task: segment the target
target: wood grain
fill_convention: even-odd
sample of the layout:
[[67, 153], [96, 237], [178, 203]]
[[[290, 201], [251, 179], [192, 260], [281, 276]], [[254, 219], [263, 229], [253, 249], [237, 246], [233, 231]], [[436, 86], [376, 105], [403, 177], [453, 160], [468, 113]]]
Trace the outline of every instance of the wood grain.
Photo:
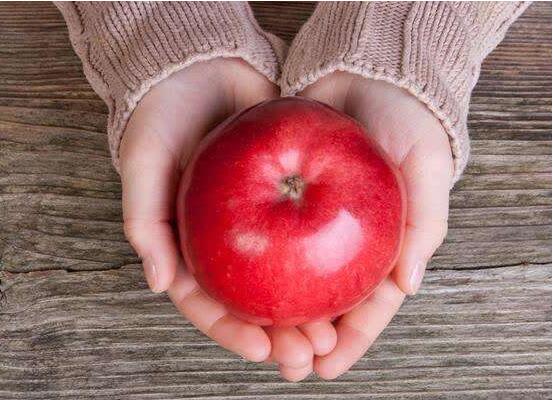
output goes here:
[[151, 294], [146, 290], [139, 264], [111, 271], [65, 272], [16, 274], [12, 277], [4, 311], [0, 316], [0, 371], [0, 399], [86, 398], [110, 398], [123, 396], [135, 399], [199, 398], [280, 399], [287, 398], [336, 399], [388, 398], [393, 399], [506, 399], [548, 398], [550, 372], [550, 265], [533, 265], [486, 270], [460, 271], [435, 271], [427, 276], [420, 294], [408, 300], [389, 327], [370, 351], [350, 372], [334, 382], [325, 382], [312, 378], [300, 384], [283, 383], [273, 367], [247, 363], [221, 349], [178, 316], [165, 296]]
[[[503, 42], [487, 59], [472, 98], [469, 125], [472, 141], [472, 157], [467, 171], [452, 193], [449, 236], [432, 261], [420, 295], [409, 299], [384, 335], [352, 371], [333, 383], [311, 378], [303, 384], [284, 384], [272, 367], [246, 363], [225, 352], [196, 331], [178, 315], [166, 297], [148, 293], [135, 257], [122, 232], [119, 178], [111, 166], [105, 135], [107, 109], [85, 80], [80, 63], [71, 48], [64, 22], [52, 3], [0, 2], [0, 293], [0, 399], [103, 398], [164, 399], [180, 398], [293, 399], [551, 399], [551, 4], [536, 1], [512, 27]], [[252, 7], [262, 26], [289, 42], [314, 8], [314, 3], [254, 2]]]

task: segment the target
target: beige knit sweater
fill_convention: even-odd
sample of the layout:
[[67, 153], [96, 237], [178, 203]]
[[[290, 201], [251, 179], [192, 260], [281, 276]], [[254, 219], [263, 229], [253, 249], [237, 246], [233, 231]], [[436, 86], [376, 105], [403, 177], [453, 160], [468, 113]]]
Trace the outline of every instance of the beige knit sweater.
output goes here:
[[528, 7], [526, 2], [498, 2], [488, 3], [464, 2], [321, 2], [296, 37], [287, 55], [282, 41], [259, 28], [247, 3], [225, 2], [58, 2], [58, 6], [67, 22], [72, 43], [83, 64], [85, 73], [92, 86], [109, 106], [108, 136], [114, 163], [118, 169], [118, 149], [122, 134], [133, 109], [151, 87], [172, 73], [196, 62], [218, 57], [240, 57], [273, 82], [280, 83], [283, 95], [293, 95], [323, 76], [337, 70], [359, 74], [368, 78], [385, 80], [406, 89], [426, 105], [442, 123], [450, 137], [455, 165], [455, 180], [459, 177], [468, 160], [469, 143], [466, 125], [470, 94], [478, 78], [483, 59], [500, 42], [509, 26]]

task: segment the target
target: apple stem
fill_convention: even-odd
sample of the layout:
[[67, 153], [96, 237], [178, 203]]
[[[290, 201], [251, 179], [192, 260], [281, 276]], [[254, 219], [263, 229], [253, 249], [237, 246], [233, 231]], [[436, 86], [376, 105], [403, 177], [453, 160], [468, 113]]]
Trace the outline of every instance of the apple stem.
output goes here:
[[282, 194], [287, 197], [295, 201], [299, 200], [302, 196], [305, 188], [305, 183], [303, 179], [298, 175], [294, 175], [286, 177], [282, 181], [280, 187]]

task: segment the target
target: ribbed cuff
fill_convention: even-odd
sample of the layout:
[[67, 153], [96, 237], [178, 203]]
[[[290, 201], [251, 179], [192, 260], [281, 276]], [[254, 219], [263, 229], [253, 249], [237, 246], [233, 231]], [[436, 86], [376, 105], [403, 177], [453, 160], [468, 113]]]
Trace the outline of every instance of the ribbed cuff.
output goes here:
[[132, 112], [138, 103], [151, 87], [175, 72], [196, 62], [209, 60], [218, 57], [240, 57], [273, 82], [277, 83], [280, 75], [280, 67], [285, 51], [284, 44], [276, 37], [263, 31], [258, 25], [247, 3], [243, 2], [56, 2], [67, 23], [71, 41], [76, 52], [82, 61], [85, 74], [94, 89], [109, 107], [108, 131], [109, 143], [115, 167], [118, 171], [118, 154], [121, 137]]
[[481, 64], [486, 55], [500, 42], [511, 23], [524, 11], [529, 3], [511, 2], [478, 3], [474, 2], [321, 2], [311, 17], [298, 34], [291, 47], [284, 68], [281, 86], [283, 95], [293, 95], [324, 76], [335, 71], [343, 71], [358, 74], [367, 78], [387, 81], [408, 91], [426, 105], [441, 122], [450, 138], [455, 165], [454, 182], [458, 180], [468, 161], [469, 141], [467, 130], [467, 117], [471, 92], [478, 79]]

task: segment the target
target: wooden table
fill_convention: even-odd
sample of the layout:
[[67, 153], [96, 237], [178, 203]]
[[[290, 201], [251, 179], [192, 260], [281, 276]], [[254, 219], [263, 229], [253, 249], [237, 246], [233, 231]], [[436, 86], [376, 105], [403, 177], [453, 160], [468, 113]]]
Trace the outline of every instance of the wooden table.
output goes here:
[[[472, 162], [451, 196], [450, 229], [447, 240], [432, 261], [419, 295], [409, 299], [376, 344], [354, 368], [336, 381], [326, 382], [313, 377], [300, 384], [283, 383], [273, 367], [248, 363], [218, 347], [179, 316], [166, 296], [148, 292], [137, 258], [122, 234], [119, 178], [111, 167], [106, 141], [106, 107], [84, 79], [80, 62], [71, 49], [63, 19], [51, 3], [0, 3], [0, 290], [0, 399], [165, 399], [176, 398], [253, 399], [545, 399], [551, 396], [551, 8], [550, 4], [534, 3], [509, 32], [505, 40], [486, 61], [473, 96], [469, 124], [472, 140]], [[313, 9], [313, 3], [256, 3], [254, 8], [263, 26], [289, 41]]]

